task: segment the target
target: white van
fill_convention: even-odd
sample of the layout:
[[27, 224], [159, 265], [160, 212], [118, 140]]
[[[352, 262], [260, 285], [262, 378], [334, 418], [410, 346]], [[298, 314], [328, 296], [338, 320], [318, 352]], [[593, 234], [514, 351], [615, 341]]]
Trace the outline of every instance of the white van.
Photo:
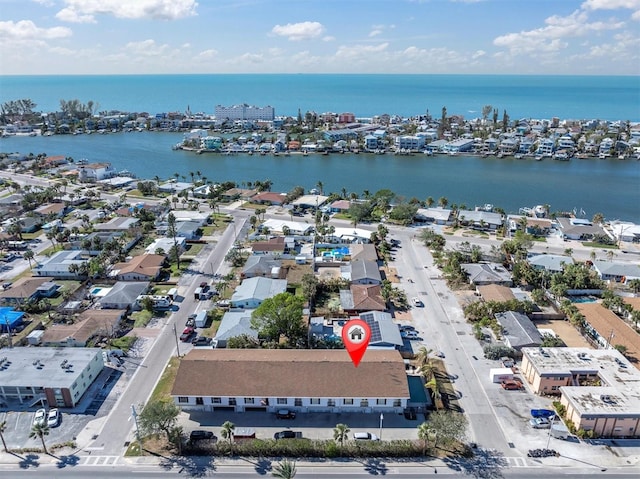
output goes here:
[[355, 432], [353, 436], [355, 440], [362, 440], [379, 441], [379, 438], [374, 434], [366, 432]]
[[174, 301], [178, 295], [178, 291], [177, 288], [172, 288], [167, 292], [167, 296], [169, 296], [173, 302]]

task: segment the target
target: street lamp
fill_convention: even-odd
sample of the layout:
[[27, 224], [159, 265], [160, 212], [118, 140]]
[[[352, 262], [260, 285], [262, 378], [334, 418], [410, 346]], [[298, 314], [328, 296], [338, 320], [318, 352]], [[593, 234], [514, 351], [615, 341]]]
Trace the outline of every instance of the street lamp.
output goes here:
[[379, 434], [379, 439], [382, 440], [382, 434], [383, 424], [383, 420], [384, 418], [383, 413], [380, 413], [380, 417]]
[[132, 413], [132, 417], [133, 417], [136, 429], [136, 438], [139, 445], [141, 451], [143, 450], [140, 435], [140, 433], [138, 421], [138, 414], [135, 408], [134, 404], [131, 405]]

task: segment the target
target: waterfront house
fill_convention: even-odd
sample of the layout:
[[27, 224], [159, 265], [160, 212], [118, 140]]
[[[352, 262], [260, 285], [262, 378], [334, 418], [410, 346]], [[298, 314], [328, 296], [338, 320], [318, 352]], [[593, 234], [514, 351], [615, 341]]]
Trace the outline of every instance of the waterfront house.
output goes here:
[[336, 213], [347, 212], [351, 206], [351, 201], [349, 200], [343, 199], [339, 199], [330, 204], [329, 209], [330, 213]]
[[[51, 277], [61, 279], [79, 279], [83, 276], [81, 273], [82, 267], [87, 261], [83, 256], [82, 251], [76, 250], [64, 250], [53, 254], [50, 258], [45, 258], [37, 265], [33, 269], [33, 275], [41, 277]], [[75, 270], [80, 267], [80, 270]]]
[[431, 208], [419, 208], [415, 214], [414, 219], [418, 221], [429, 222], [440, 225], [446, 225], [450, 224], [452, 210], [438, 207], [433, 207]]
[[539, 141], [538, 146], [536, 150], [536, 155], [540, 155], [544, 157], [548, 157], [552, 156], [555, 149], [555, 143], [553, 139], [544, 138]]
[[131, 258], [128, 262], [118, 263], [112, 266], [109, 276], [121, 281], [153, 281], [157, 279], [165, 262], [165, 256], [154, 254], [143, 254]]
[[619, 283], [626, 284], [631, 280], [640, 279], [640, 265], [632, 263], [615, 262], [609, 261], [595, 260], [592, 267], [598, 274], [598, 276], [603, 280], [612, 283]]
[[640, 243], [640, 226], [633, 223], [623, 222], [615, 221], [617, 222], [610, 223], [609, 227], [614, 238], [619, 242], [623, 242]]
[[460, 138], [450, 142], [445, 145], [444, 150], [449, 153], [459, 153], [471, 151], [474, 147], [474, 143], [473, 139], [464, 138]]
[[328, 196], [316, 194], [311, 194], [307, 195], [304, 195], [298, 198], [291, 203], [294, 208], [300, 208], [304, 210], [311, 209], [322, 206], [327, 202]]
[[94, 163], [78, 166], [78, 180], [81, 182], [94, 182], [108, 178], [116, 175], [116, 172], [110, 163]]
[[371, 231], [359, 228], [341, 227], [335, 227], [334, 233], [328, 237], [328, 241], [339, 243], [369, 243], [371, 239]]
[[411, 151], [417, 151], [423, 149], [425, 145], [425, 139], [423, 136], [411, 135], [404, 135], [400, 136], [397, 136], [394, 143], [396, 151], [402, 150]]
[[278, 294], [286, 292], [287, 282], [285, 279], [275, 279], [263, 277], [246, 278], [235, 290], [230, 300], [230, 304], [232, 308], [254, 309], [258, 307], [265, 299], [270, 298]]
[[568, 218], [562, 217], [557, 219], [558, 226], [560, 233], [564, 239], [579, 240], [588, 240], [592, 239], [596, 236], [606, 234], [600, 225], [595, 225], [589, 220], [577, 218]]
[[220, 194], [223, 201], [232, 201], [241, 200], [248, 201], [257, 194], [257, 190], [253, 189], [232, 188]]
[[286, 197], [286, 193], [268, 192], [262, 192], [257, 194], [251, 198], [251, 202], [254, 203], [264, 205], [275, 205], [279, 206], [285, 203]]
[[229, 349], [196, 349], [189, 352], [181, 361], [171, 395], [178, 406], [186, 410], [218, 411], [260, 411], [271, 414], [284, 408], [300, 412], [318, 412], [327, 413], [356, 412], [401, 414], [410, 398], [409, 390], [404, 361], [399, 352], [391, 350], [368, 350], [358, 367], [354, 368], [348, 355], [341, 350]]
[[461, 210], [458, 211], [458, 219], [461, 224], [477, 229], [486, 230], [484, 229], [495, 230], [502, 227], [504, 220], [502, 214], [481, 210]]
[[291, 235], [299, 235], [308, 236], [314, 229], [314, 225], [302, 222], [274, 219], [268, 219], [262, 223], [259, 228], [261, 231], [284, 234], [284, 229]]

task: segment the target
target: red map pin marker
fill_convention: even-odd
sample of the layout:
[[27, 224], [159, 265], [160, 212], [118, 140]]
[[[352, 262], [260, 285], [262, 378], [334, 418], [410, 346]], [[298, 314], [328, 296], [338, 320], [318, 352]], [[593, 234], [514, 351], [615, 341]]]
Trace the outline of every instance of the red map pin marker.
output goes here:
[[371, 334], [370, 326], [364, 321], [360, 319], [353, 319], [346, 322], [342, 329], [342, 336], [343, 342], [356, 368], [358, 366], [368, 346]]

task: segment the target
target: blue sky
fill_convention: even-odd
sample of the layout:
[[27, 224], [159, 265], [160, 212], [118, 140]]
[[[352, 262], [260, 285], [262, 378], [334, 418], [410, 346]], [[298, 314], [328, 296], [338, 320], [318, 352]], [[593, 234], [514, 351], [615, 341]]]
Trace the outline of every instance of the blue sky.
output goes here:
[[0, 73], [5, 74], [117, 74], [188, 73], [427, 73], [639, 75], [640, 71], [640, 0], [153, 0], [0, 0]]

